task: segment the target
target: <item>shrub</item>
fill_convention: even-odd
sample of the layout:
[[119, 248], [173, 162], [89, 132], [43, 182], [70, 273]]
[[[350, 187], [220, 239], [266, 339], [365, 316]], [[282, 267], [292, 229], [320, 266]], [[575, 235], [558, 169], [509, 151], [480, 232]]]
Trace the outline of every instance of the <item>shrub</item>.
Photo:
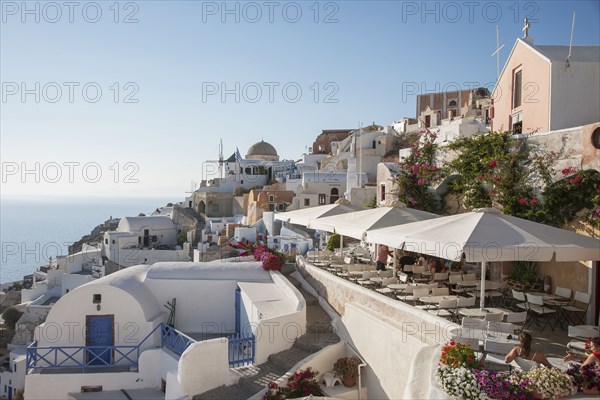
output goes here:
[[14, 307], [10, 307], [2, 313], [2, 317], [5, 323], [5, 324], [14, 329], [15, 326], [18, 320], [19, 320], [23, 313], [19, 311], [15, 308]]
[[340, 247], [340, 235], [338, 234], [331, 234], [328, 239], [326, 247], [326, 249], [332, 251]]
[[309, 367], [304, 370], [297, 371], [288, 378], [287, 386], [283, 387], [280, 387], [274, 382], [269, 383], [267, 387], [267, 391], [262, 398], [262, 400], [281, 400], [291, 398], [305, 397], [312, 395], [321, 395], [320, 383], [315, 379], [318, 374], [318, 371], [312, 371], [310, 367]]

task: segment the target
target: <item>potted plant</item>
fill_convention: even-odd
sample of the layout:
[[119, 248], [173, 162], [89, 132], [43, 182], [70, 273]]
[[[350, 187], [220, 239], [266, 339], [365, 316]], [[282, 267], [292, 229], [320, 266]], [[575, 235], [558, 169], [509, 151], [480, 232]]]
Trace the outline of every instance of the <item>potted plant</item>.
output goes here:
[[553, 399], [570, 396], [577, 393], [577, 389], [573, 382], [572, 378], [567, 373], [555, 368], [539, 367], [535, 367], [525, 373], [513, 376], [513, 383], [519, 383], [523, 380], [528, 380], [529, 384], [528, 389], [533, 393], [534, 397], [543, 398], [549, 398]]
[[480, 363], [475, 355], [474, 351], [469, 345], [450, 341], [447, 345], [443, 346], [440, 359], [441, 364], [451, 367], [464, 367], [472, 369], [480, 367]]
[[341, 378], [344, 385], [348, 387], [352, 387], [355, 386], [358, 375], [358, 367], [361, 363], [360, 359], [354, 356], [352, 357], [343, 357], [337, 360], [334, 365], [334, 370], [337, 376]]
[[267, 386], [267, 392], [263, 395], [262, 400], [282, 400], [292, 398], [304, 397], [313, 395], [317, 396], [321, 396], [321, 388], [319, 383], [316, 378], [318, 375], [318, 371], [314, 371], [309, 367], [305, 369], [297, 371], [288, 378], [287, 386], [280, 386], [275, 382], [270, 382]]
[[593, 395], [598, 395], [600, 388], [600, 367], [595, 365], [585, 365], [587, 366], [572, 365], [567, 371], [567, 373], [572, 379], [575, 386], [580, 388], [584, 394]]

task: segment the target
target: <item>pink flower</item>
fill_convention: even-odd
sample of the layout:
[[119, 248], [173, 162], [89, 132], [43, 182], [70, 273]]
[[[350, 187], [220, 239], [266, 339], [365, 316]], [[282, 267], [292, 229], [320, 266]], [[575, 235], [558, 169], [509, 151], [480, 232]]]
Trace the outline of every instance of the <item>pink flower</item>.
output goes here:
[[569, 180], [570, 183], [581, 183], [579, 182], [583, 181], [583, 176], [579, 175], [576, 176], [570, 179]]
[[499, 182], [503, 179], [499, 177], [495, 177], [497, 178], [494, 178], [495, 183], [496, 182]]
[[491, 168], [495, 168], [497, 166], [497, 162], [494, 160], [490, 160], [489, 163], [488, 163]]
[[600, 215], [600, 208], [598, 208], [593, 211], [596, 213], [599, 217]]
[[534, 205], [538, 203], [539, 202], [537, 198], [532, 198], [529, 203], [529, 204], [533, 206]]
[[419, 179], [418, 181], [418, 185], [423, 185], [427, 182], [423, 179]]
[[475, 178], [480, 181], [481, 181], [485, 178], [481, 175], [480, 175]]
[[527, 198], [522, 198], [520, 199], [519, 200], [519, 204], [523, 205], [527, 204], [528, 200]]
[[568, 168], [566, 168], [561, 171], [563, 175], [567, 175], [571, 173], [572, 172], [572, 168], [570, 167]]

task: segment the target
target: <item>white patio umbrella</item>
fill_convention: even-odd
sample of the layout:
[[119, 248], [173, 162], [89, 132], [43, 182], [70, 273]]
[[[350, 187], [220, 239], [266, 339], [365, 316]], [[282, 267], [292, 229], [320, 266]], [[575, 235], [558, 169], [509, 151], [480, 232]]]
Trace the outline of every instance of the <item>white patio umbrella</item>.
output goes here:
[[[275, 219], [294, 224], [302, 225], [308, 227], [311, 221], [313, 221], [319, 218], [344, 214], [349, 213], [365, 209], [363, 207], [349, 204], [345, 201], [339, 201], [334, 204], [312, 207], [275, 214]], [[343, 248], [343, 237], [340, 237], [340, 249]]]
[[389, 207], [379, 207], [381, 208], [368, 209], [345, 214], [315, 219], [309, 223], [309, 228], [331, 232], [363, 240], [366, 233], [370, 230], [379, 229], [392, 226], [397, 226], [413, 222], [427, 220], [440, 217], [439, 215], [411, 208]]
[[311, 207], [275, 214], [275, 219], [294, 224], [302, 225], [308, 227], [310, 222], [318, 218], [331, 216], [353, 212], [365, 209], [362, 207], [353, 205], [339, 204], [330, 204], [327, 205]]
[[[349, 236], [358, 239], [363, 240], [368, 230], [375, 229], [379, 229], [392, 226], [400, 226], [408, 223], [436, 218], [440, 217], [439, 215], [411, 208], [388, 206], [339, 215], [329, 217], [319, 218], [310, 222], [309, 227], [315, 229], [336, 233], [342, 236]], [[394, 252], [394, 276], [396, 272], [396, 257]]]
[[407, 250], [435, 256], [459, 262], [464, 252], [467, 262], [482, 262], [481, 291], [481, 307], [484, 308], [485, 274], [486, 262], [497, 261], [549, 261], [553, 258], [557, 261], [573, 261], [600, 260], [600, 239], [592, 238], [569, 231], [503, 214], [498, 209], [478, 209], [471, 212], [422, 221], [389, 228], [367, 231], [367, 240], [385, 244], [391, 247], [402, 247]]

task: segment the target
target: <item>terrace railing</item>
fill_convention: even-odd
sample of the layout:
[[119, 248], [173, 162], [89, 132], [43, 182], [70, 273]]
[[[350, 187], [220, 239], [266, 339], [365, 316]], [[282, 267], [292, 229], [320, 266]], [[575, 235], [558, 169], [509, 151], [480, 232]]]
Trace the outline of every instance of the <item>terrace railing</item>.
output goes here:
[[186, 349], [192, 344], [196, 342], [194, 339], [178, 331], [174, 328], [166, 324], [162, 324], [161, 329], [161, 347], [168, 349], [179, 356], [181, 356]]
[[[167, 349], [180, 357], [189, 346], [197, 341], [166, 324], [162, 323], [154, 328], [139, 344], [128, 346], [62, 346], [56, 347], [38, 346], [37, 340], [28, 346], [26, 357], [26, 370], [28, 374], [41, 370], [56, 369], [81, 369], [82, 373], [89, 369], [100, 368], [124, 368], [128, 370], [137, 370], [142, 346], [151, 340], [152, 336], [160, 329], [161, 336], [160, 348]], [[254, 362], [255, 354], [255, 335], [244, 337], [234, 335], [229, 337], [228, 358], [230, 367], [235, 367]]]

